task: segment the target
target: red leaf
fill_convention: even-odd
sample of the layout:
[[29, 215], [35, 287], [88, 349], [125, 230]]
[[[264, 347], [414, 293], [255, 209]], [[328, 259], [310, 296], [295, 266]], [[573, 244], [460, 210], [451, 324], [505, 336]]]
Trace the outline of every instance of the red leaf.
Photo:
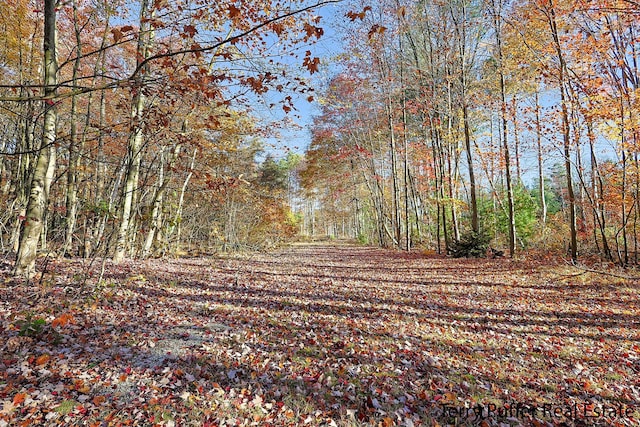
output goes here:
[[185, 25], [183, 28], [184, 33], [188, 35], [188, 37], [193, 38], [198, 32], [195, 26], [191, 25]]
[[387, 29], [386, 27], [376, 24], [374, 24], [368, 33], [369, 40], [370, 39], [376, 34], [383, 34]]
[[111, 29], [111, 33], [113, 34], [114, 42], [117, 43], [123, 38], [123, 33], [120, 29], [116, 28], [112, 28], [114, 29]]
[[303, 62], [303, 66], [309, 70], [310, 74], [313, 74], [318, 71], [319, 66], [320, 62], [320, 59], [316, 57], [312, 58], [308, 56], [304, 58]]
[[308, 23], [304, 23], [304, 30], [306, 33], [304, 40], [307, 41], [311, 38], [314, 37], [318, 39], [324, 34], [324, 30], [320, 27], [317, 27], [312, 25]]
[[367, 6], [360, 12], [358, 12], [350, 11], [345, 14], [351, 21], [355, 21], [356, 19], [363, 20], [364, 20], [365, 16], [366, 16], [366, 12], [371, 10], [371, 6]]
[[230, 18], [234, 20], [240, 16], [241, 14], [241, 10], [234, 5], [233, 4], [228, 7], [228, 14]]

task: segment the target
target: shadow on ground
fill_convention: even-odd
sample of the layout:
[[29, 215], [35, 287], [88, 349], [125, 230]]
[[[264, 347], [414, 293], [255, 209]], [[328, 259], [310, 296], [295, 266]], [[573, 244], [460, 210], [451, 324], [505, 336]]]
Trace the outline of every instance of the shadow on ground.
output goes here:
[[[299, 246], [278, 253], [216, 259], [157, 260], [108, 266], [103, 283], [80, 286], [72, 282], [78, 264], [61, 262], [54, 266], [56, 274], [42, 291], [13, 281], [0, 289], [1, 342], [5, 342], [0, 359], [0, 426], [29, 422], [45, 425], [172, 425], [412, 425], [477, 425], [489, 414], [488, 423], [567, 425], [634, 425], [637, 419], [610, 410], [605, 417], [585, 418], [584, 407], [592, 415], [601, 408], [629, 408], [636, 417], [640, 388], [640, 315], [637, 283], [574, 282], [557, 279], [543, 267], [503, 260], [453, 260], [354, 246]], [[488, 408], [506, 407], [543, 408], [548, 405], [563, 409], [559, 417], [547, 412], [487, 413]], [[44, 330], [22, 337], [17, 333], [27, 317], [45, 319]], [[66, 312], [73, 314], [73, 323], [53, 325], [53, 319]], [[479, 418], [468, 408], [484, 409]]]

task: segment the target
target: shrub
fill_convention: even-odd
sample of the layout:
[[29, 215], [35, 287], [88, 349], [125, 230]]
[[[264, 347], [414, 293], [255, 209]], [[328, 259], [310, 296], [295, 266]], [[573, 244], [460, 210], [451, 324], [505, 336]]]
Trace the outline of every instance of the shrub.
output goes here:
[[486, 232], [481, 231], [480, 233], [469, 232], [462, 235], [459, 240], [455, 241], [450, 245], [449, 252], [454, 258], [473, 257], [477, 258], [485, 256], [487, 252], [491, 238]]

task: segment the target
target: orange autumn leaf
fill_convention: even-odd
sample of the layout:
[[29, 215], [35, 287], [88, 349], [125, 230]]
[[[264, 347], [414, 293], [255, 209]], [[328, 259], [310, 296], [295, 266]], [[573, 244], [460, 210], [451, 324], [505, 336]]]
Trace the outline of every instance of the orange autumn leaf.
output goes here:
[[378, 24], [374, 24], [371, 28], [368, 33], [368, 38], [371, 39], [376, 35], [379, 34], [383, 34], [386, 32], [387, 28]]
[[90, 392], [90, 389], [88, 385], [82, 380], [75, 380], [74, 383], [74, 388], [78, 391], [82, 393], [86, 394]]
[[50, 359], [50, 355], [46, 354], [39, 356], [36, 360], [36, 365], [43, 365], [49, 361]]
[[74, 318], [72, 314], [68, 313], [63, 313], [63, 314], [59, 316], [52, 321], [52, 327], [59, 327], [57, 326], [63, 327], [67, 325], [67, 324], [74, 323]]
[[107, 399], [103, 396], [95, 396], [92, 400], [93, 404], [97, 406], [98, 406], [105, 402], [106, 400]]
[[19, 405], [19, 404], [24, 402], [27, 396], [26, 393], [19, 393], [15, 395], [13, 399], [13, 404], [15, 405]]
[[320, 59], [317, 57], [312, 58], [310, 55], [310, 52], [307, 52], [307, 56], [303, 59], [303, 66], [311, 73], [309, 74], [313, 74], [318, 71], [318, 70], [320, 63]]
[[382, 427], [391, 427], [395, 425], [394, 420], [389, 417], [385, 417], [381, 422]]
[[366, 15], [366, 12], [371, 11], [371, 6], [367, 6], [360, 12], [350, 11], [345, 14], [345, 16], [349, 18], [352, 22], [358, 19], [363, 21]]
[[452, 402], [456, 400], [456, 395], [452, 392], [445, 392], [443, 398], [444, 396], [444, 400], [448, 402]]

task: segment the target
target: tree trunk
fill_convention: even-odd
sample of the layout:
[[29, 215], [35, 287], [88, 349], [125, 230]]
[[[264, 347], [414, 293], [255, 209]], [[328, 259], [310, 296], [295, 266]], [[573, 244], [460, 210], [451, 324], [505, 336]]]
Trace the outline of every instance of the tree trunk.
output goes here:
[[476, 183], [472, 153], [469, 121], [468, 116], [468, 108], [464, 100], [463, 110], [464, 132], [465, 144], [469, 173], [470, 195], [472, 222], [472, 231], [477, 234], [480, 230], [479, 225], [479, 219], [477, 203], [477, 196]]
[[[121, 212], [121, 221], [117, 236], [116, 250], [113, 258], [115, 262], [121, 262], [124, 258], [128, 248], [128, 239], [135, 196], [137, 190], [141, 158], [141, 152], [144, 135], [144, 120], [143, 116], [146, 98], [144, 94], [144, 80], [146, 76], [145, 69], [136, 78], [133, 95], [131, 116], [132, 128], [128, 142], [128, 146], [126, 176], [123, 195], [123, 202]], [[151, 41], [151, 29], [147, 17], [149, 6], [149, 0], [142, 0], [140, 11], [140, 31], [137, 49], [138, 65], [149, 56]]]
[[570, 127], [565, 84], [566, 76], [565, 77], [566, 66], [558, 32], [554, 4], [553, 0], [548, 4], [550, 5], [548, 17], [550, 28], [559, 62], [558, 73], [558, 78], [561, 100], [561, 113], [563, 140], [564, 160], [567, 183], [567, 190], [569, 206], [570, 244], [570, 253], [572, 262], [576, 264], [578, 251], [577, 244], [577, 230], [576, 219], [575, 196], [573, 186], [571, 163], [571, 152]]
[[[17, 163], [12, 174], [14, 178], [10, 188], [15, 192], [15, 220], [11, 235], [10, 244], [13, 251], [17, 253], [19, 249], [20, 239], [23, 221], [26, 216], [26, 207], [29, 197], [29, 190], [31, 186], [33, 163], [38, 160], [30, 152], [35, 149], [35, 122], [32, 101], [28, 101], [23, 112], [23, 116], [19, 122], [17, 132], [20, 133], [19, 145], [16, 150], [24, 153], [19, 155]], [[26, 90], [21, 90], [21, 94], [25, 94]]]
[[146, 258], [150, 255], [156, 233], [159, 227], [159, 222], [160, 214], [164, 197], [164, 193], [168, 179], [165, 178], [164, 165], [164, 152], [162, 152], [160, 156], [160, 162], [158, 174], [158, 184], [153, 198], [152, 209], [148, 224], [148, 230], [143, 247], [141, 257]]
[[392, 210], [393, 214], [392, 219], [393, 235], [394, 245], [399, 248], [401, 244], [401, 221], [399, 195], [399, 191], [397, 167], [397, 147], [395, 131], [395, 125], [393, 117], [393, 108], [390, 90], [389, 91], [387, 105], [388, 124], [390, 135], [390, 147], [389, 145], [391, 160], [392, 190]]
[[545, 178], [543, 162], [542, 139], [542, 130], [540, 118], [540, 107], [538, 90], [536, 89], [535, 95], [536, 131], [537, 152], [538, 160], [538, 167], [539, 191], [541, 214], [541, 216], [543, 239], [546, 226], [547, 212], [547, 206], [545, 196]]
[[456, 178], [456, 170], [457, 170], [455, 158], [457, 150], [457, 141], [454, 146], [454, 141], [453, 128], [454, 124], [453, 119], [455, 115], [454, 113], [451, 83], [447, 84], [447, 115], [447, 144], [446, 157], [448, 185], [448, 195], [450, 207], [453, 236], [454, 241], [460, 241], [460, 234], [458, 225], [457, 210], [455, 201], [454, 186], [455, 188], [454, 182]]
[[522, 178], [520, 160], [520, 139], [518, 127], [517, 114], [518, 108], [517, 97], [514, 95], [511, 100], [512, 104], [512, 121], [513, 125], [514, 145], [514, 153], [516, 168], [516, 185], [522, 184]]
[[[594, 220], [594, 234], [596, 233], [595, 228], [596, 223], [599, 230], [602, 242], [602, 253], [610, 262], [613, 258], [606, 233], [606, 223], [605, 204], [603, 198], [604, 184], [599, 171], [597, 159], [595, 152], [595, 136], [593, 132], [593, 125], [591, 119], [587, 119], [587, 131], [589, 143], [590, 153], [591, 185], [591, 192]], [[597, 245], [597, 234], [594, 238]]]
[[[78, 183], [79, 154], [78, 137], [76, 117], [77, 107], [77, 96], [73, 96], [71, 102], [70, 120], [71, 124], [68, 149], [69, 155], [69, 163], [67, 173], [66, 205], [65, 232], [65, 240], [61, 253], [66, 254], [73, 250], [73, 235], [75, 228], [77, 219], [78, 193]], [[74, 29], [76, 40], [76, 59], [74, 62], [72, 76], [72, 83], [76, 82], [82, 54], [82, 50], [81, 31], [78, 25], [78, 20], [77, 5], [75, 0], [72, 3], [73, 7]]]
[[[184, 198], [188, 184], [192, 176], [195, 165], [195, 161], [197, 153], [197, 149], [194, 149], [189, 171], [181, 188], [175, 217], [174, 218], [173, 223], [175, 226], [176, 232], [175, 251], [180, 250], [181, 236], [181, 228], [182, 214], [184, 203]], [[313, 234], [313, 228], [312, 230], [312, 236]]]
[[[404, 220], [405, 242], [404, 249], [410, 252], [411, 246], [410, 206], [409, 193], [409, 147], [407, 135], [407, 101], [404, 86], [404, 62], [401, 62], [400, 67], [400, 79], [402, 90], [402, 105], [403, 153], [404, 157], [403, 162], [404, 206]], [[402, 43], [400, 43], [400, 51], [403, 52]]]
[[495, 33], [497, 49], [499, 78], [501, 102], [502, 124], [502, 134], [505, 165], [505, 174], [507, 195], [508, 211], [508, 218], [509, 224], [508, 228], [509, 240], [509, 253], [512, 258], [515, 254], [516, 238], [515, 215], [513, 189], [510, 167], [510, 153], [508, 141], [507, 112], [506, 87], [503, 66], [503, 58], [501, 33], [502, 25], [501, 8], [497, 8], [492, 2], [493, 9]]
[[55, 152], [57, 111], [55, 101], [58, 68], [56, 56], [56, 0], [44, 0], [44, 43], [43, 47], [44, 59], [44, 85], [45, 105], [43, 135], [30, 189], [25, 221], [22, 226], [17, 257], [14, 268], [14, 275], [25, 275], [29, 277], [35, 274], [35, 262], [37, 255], [38, 244], [43, 226], [43, 222], [47, 207], [52, 174], [55, 169]]
[[457, 30], [459, 34], [458, 47], [460, 58], [459, 57], [460, 69], [460, 93], [462, 112], [464, 141], [466, 153], [469, 178], [469, 183], [471, 210], [471, 215], [472, 229], [475, 234], [479, 233], [479, 220], [477, 202], [477, 195], [471, 139], [471, 129], [469, 121], [469, 112], [467, 94], [467, 88], [468, 84], [467, 77], [467, 33], [466, 28], [467, 24], [466, 13], [466, 9], [463, 2], [463, 9], [464, 21], [457, 26]]
[[181, 145], [177, 144], [174, 148], [167, 163], [168, 163], [167, 173], [164, 170], [164, 153], [161, 153], [160, 168], [158, 179], [158, 186], [153, 199], [153, 204], [151, 216], [149, 223], [149, 230], [146, 237], [142, 253], [142, 257], [145, 258], [149, 256], [151, 252], [154, 240], [161, 229], [161, 215], [165, 192], [170, 180], [169, 172], [172, 170], [175, 164], [175, 160], [180, 153]]

